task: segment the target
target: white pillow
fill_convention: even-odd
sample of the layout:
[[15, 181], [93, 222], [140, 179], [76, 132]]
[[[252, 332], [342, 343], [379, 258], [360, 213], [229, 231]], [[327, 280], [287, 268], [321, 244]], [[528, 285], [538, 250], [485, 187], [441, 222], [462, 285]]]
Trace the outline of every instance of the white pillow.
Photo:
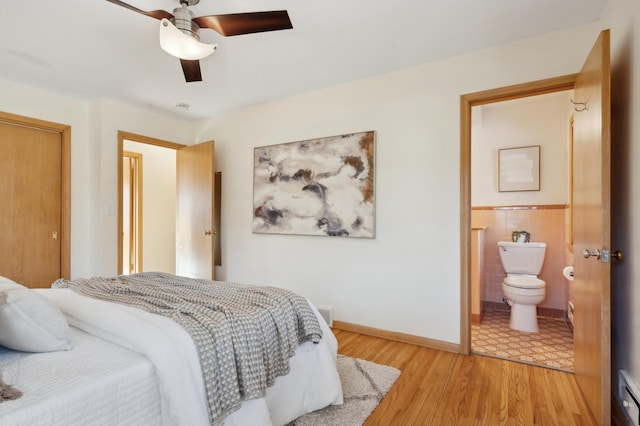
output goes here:
[[48, 352], [64, 350], [72, 349], [72, 340], [71, 333], [66, 319], [58, 307], [43, 296], [20, 285], [7, 287], [0, 283], [0, 345], [15, 350], [27, 352]]

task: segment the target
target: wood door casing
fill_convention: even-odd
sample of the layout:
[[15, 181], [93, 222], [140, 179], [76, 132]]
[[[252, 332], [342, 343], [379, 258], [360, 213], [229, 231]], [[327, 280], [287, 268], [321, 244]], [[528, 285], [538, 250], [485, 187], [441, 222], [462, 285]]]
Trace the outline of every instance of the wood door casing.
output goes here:
[[123, 194], [122, 201], [123, 231], [122, 236], [123, 240], [122, 249], [123, 253], [122, 260], [124, 274], [131, 274], [143, 271], [143, 244], [142, 234], [143, 224], [142, 217], [143, 219], [142, 168], [142, 154], [134, 152], [124, 152], [122, 160], [123, 162], [123, 185], [122, 190]]
[[[173, 150], [178, 150], [185, 147], [185, 145], [146, 136], [123, 131], [118, 131], [118, 146], [117, 150], [118, 164], [118, 228], [117, 232], [118, 244], [118, 261], [117, 270], [121, 275], [125, 270], [123, 263], [123, 247], [124, 241], [123, 234], [124, 230], [123, 203], [123, 161], [125, 149], [124, 150], [125, 141], [140, 143]], [[141, 240], [144, 229], [141, 229]], [[147, 184], [152, 185], [153, 181]]]
[[471, 351], [471, 199], [471, 150], [472, 128], [472, 107], [494, 103], [574, 89], [576, 74], [557, 77], [465, 94], [460, 97], [460, 208], [460, 303], [460, 342], [459, 349], [461, 353], [468, 355]]
[[194, 145], [188, 146], [177, 151], [177, 187], [176, 202], [177, 206], [176, 235], [176, 274], [195, 278], [214, 279], [214, 241], [216, 232], [213, 226], [213, 215], [215, 210], [214, 142], [210, 141]]
[[597, 421], [604, 425], [609, 424], [611, 420], [610, 395], [611, 391], [610, 348], [610, 263], [595, 257], [583, 258], [583, 250], [601, 250], [610, 248], [610, 109], [611, 101], [610, 78], [610, 35], [607, 29], [600, 34], [576, 79], [575, 88], [575, 102], [585, 102], [584, 108], [578, 103], [574, 117], [574, 196], [573, 200], [574, 252], [574, 271], [573, 294], [575, 309], [574, 319], [575, 371], [577, 381]]
[[0, 205], [0, 252], [4, 253], [0, 258], [0, 274], [29, 287], [49, 287], [54, 280], [61, 277], [69, 278], [70, 272], [70, 127], [0, 112], [0, 144], [3, 154], [0, 158], [0, 197], [3, 201]]

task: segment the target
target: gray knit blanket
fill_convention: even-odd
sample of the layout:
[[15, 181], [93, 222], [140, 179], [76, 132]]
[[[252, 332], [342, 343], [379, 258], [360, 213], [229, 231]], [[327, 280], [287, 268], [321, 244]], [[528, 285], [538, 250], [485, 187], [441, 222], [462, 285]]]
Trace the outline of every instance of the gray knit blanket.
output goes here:
[[289, 291], [278, 288], [185, 278], [163, 273], [150, 272], [109, 278], [98, 277], [68, 281], [61, 279], [52, 284], [52, 288], [68, 288], [80, 294], [94, 298], [136, 307], [152, 313], [170, 317], [190, 333], [199, 354], [212, 425], [222, 424], [227, 415], [239, 408], [242, 401], [265, 396], [266, 388], [272, 385], [278, 376], [286, 375], [289, 371], [289, 359], [300, 344], [309, 341], [316, 343], [320, 341], [322, 333], [317, 317], [304, 298]]

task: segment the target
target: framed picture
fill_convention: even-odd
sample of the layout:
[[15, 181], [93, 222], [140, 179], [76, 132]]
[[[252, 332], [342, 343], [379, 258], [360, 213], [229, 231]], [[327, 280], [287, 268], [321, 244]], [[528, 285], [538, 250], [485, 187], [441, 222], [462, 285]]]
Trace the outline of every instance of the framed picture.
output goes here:
[[524, 147], [499, 149], [498, 161], [499, 163], [499, 192], [526, 191], [540, 191], [540, 146], [529, 146]]
[[375, 182], [375, 132], [362, 132], [254, 148], [253, 233], [260, 233], [330, 236], [339, 237], [374, 238]]

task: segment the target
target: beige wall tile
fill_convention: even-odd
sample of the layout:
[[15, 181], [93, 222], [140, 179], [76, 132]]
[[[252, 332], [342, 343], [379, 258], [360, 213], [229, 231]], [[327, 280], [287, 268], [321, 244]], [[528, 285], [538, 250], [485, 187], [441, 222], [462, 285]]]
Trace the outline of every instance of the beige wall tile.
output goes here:
[[566, 239], [567, 231], [566, 208], [538, 208], [536, 209], [510, 209], [472, 210], [472, 223], [475, 225], [480, 223], [487, 227], [485, 235], [484, 278], [481, 282], [484, 288], [480, 290], [484, 301], [497, 302], [502, 302], [502, 282], [506, 274], [502, 266], [497, 249], [497, 242], [501, 240], [511, 241], [511, 233], [515, 230], [524, 230], [530, 232], [532, 241], [541, 241], [547, 244], [545, 259], [539, 278], [546, 282], [546, 297], [540, 307], [565, 310], [570, 293], [567, 282], [562, 274], [562, 270], [567, 264], [567, 243]]

